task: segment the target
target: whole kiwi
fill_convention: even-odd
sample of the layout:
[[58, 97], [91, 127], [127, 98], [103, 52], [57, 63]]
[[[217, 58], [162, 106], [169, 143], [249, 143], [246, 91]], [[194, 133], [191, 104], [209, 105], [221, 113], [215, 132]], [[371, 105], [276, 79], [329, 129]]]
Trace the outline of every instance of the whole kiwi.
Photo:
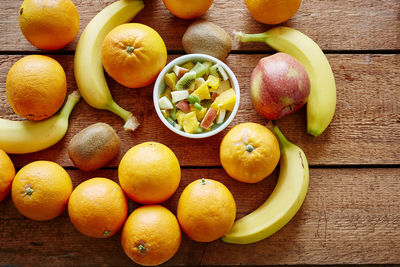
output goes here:
[[95, 123], [77, 133], [71, 140], [68, 146], [68, 154], [75, 165], [80, 169], [84, 171], [94, 171], [104, 166], [119, 153], [120, 145], [121, 142], [119, 137], [111, 126], [105, 123]]
[[217, 25], [213, 23], [203, 19], [198, 19], [189, 26], [184, 34], [182, 39], [182, 43], [184, 50], [188, 53], [201, 53], [209, 55], [217, 58], [223, 60], [228, 56], [232, 48], [232, 40], [227, 32]]

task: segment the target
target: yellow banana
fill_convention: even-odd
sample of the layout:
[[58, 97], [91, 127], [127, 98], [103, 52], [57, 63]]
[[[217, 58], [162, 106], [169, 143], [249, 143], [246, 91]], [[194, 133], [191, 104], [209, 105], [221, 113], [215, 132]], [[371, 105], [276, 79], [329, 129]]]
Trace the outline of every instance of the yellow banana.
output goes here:
[[286, 139], [277, 126], [273, 126], [272, 130], [277, 137], [279, 141], [281, 151], [280, 166], [280, 174], [275, 188], [264, 204], [251, 213], [236, 221], [231, 229], [222, 239], [224, 241], [228, 243], [247, 244], [256, 242], [268, 237], [279, 230], [291, 220], [300, 208], [304, 200], [308, 190], [309, 180], [309, 170], [307, 160], [303, 151], [297, 146], [291, 143]]
[[80, 99], [80, 95], [78, 91], [75, 91], [70, 94], [63, 108], [55, 115], [45, 120], [39, 121], [13, 121], [5, 119], [0, 119], [0, 149], [4, 150], [6, 153], [19, 154], [29, 153], [43, 150], [55, 144], [63, 138], [67, 131], [69, 117], [74, 107]]
[[333, 72], [327, 59], [320, 47], [310, 38], [304, 34], [292, 28], [286, 27], [275, 27], [263, 33], [255, 34], [247, 34], [240, 32], [235, 32], [236, 39], [241, 42], [264, 42], [274, 49], [288, 54], [292, 56], [302, 63], [308, 74], [310, 81], [310, 94], [307, 103], [307, 132], [314, 136], [320, 135], [328, 126], [334, 115], [336, 104], [336, 87]]
[[143, 9], [144, 5], [142, 0], [119, 0], [109, 5], [100, 12], [91, 20], [82, 33], [76, 48], [74, 63], [74, 72], [79, 91], [86, 102], [93, 107], [99, 109], [105, 109], [110, 111], [121, 117], [125, 122], [124, 129], [134, 131], [139, 125], [137, 119], [128, 111], [116, 104], [112, 97], [105, 78], [101, 58], [101, 49], [102, 43], [106, 35], [114, 28], [119, 25], [130, 21], [135, 17], [137, 13]]

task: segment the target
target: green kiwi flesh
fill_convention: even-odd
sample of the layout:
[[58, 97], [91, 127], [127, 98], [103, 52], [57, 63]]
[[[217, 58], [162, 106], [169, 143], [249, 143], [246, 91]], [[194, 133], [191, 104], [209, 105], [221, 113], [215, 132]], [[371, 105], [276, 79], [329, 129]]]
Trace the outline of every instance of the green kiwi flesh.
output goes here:
[[218, 77], [222, 80], [228, 80], [228, 78], [229, 78], [227, 74], [223, 68], [220, 64], [216, 64], [209, 68], [210, 72], [210, 74], [216, 77]]
[[197, 75], [195, 71], [191, 70], [183, 75], [178, 81], [175, 86], [177, 90], [189, 90], [192, 86], [193, 85]]

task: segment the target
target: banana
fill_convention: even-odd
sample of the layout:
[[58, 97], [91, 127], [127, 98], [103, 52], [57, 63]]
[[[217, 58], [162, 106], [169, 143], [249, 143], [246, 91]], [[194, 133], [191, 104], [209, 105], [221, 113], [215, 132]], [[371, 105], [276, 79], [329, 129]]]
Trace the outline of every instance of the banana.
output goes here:
[[96, 15], [89, 23], [81, 35], [76, 48], [74, 63], [74, 70], [76, 82], [79, 90], [85, 101], [91, 106], [98, 109], [105, 109], [110, 111], [121, 117], [125, 122], [124, 129], [134, 131], [139, 125], [139, 123], [132, 113], [120, 107], [113, 99], [105, 78], [101, 58], [101, 48], [103, 40], [108, 33], [114, 28], [119, 25], [130, 21], [135, 17], [137, 13], [143, 9], [144, 5], [142, 0], [119, 0], [109, 5]]
[[263, 33], [255, 34], [246, 34], [242, 32], [234, 32], [236, 39], [241, 42], [264, 42], [274, 49], [288, 54], [294, 57], [303, 65], [307, 72], [310, 80], [310, 93], [307, 104], [307, 132], [314, 136], [320, 135], [328, 126], [333, 118], [336, 106], [336, 87], [333, 72], [327, 59], [320, 47], [310, 38], [304, 34], [292, 28], [286, 27], [275, 27]]
[[309, 170], [307, 160], [303, 151], [297, 146], [291, 143], [286, 139], [277, 126], [269, 126], [277, 137], [279, 141], [281, 151], [280, 166], [280, 174], [275, 188], [264, 204], [251, 213], [236, 221], [231, 229], [221, 240], [228, 243], [247, 244], [259, 241], [270, 236], [279, 230], [291, 220], [300, 208], [304, 200], [308, 190], [309, 180]]
[[4, 150], [6, 153], [17, 154], [24, 154], [43, 150], [55, 144], [63, 138], [67, 131], [68, 127], [68, 120], [72, 110], [79, 100], [80, 96], [79, 91], [75, 91], [70, 94], [63, 108], [55, 115], [45, 120], [39, 121], [15, 121], [4, 119], [0, 119], [0, 149]]

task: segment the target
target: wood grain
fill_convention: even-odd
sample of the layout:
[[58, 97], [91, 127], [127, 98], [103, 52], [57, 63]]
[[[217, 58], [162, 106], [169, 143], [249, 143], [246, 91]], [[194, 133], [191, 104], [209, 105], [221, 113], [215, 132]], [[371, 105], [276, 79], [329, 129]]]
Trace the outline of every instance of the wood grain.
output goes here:
[[[199, 243], [191, 241], [185, 235], [178, 253], [165, 265], [173, 266], [180, 265], [232, 265], [241, 264], [245, 265], [268, 264], [282, 265], [293, 264], [400, 264], [400, 200], [398, 196], [400, 188], [399, 171], [395, 168], [351, 168], [347, 169], [313, 168], [310, 172], [310, 188], [304, 204], [297, 215], [279, 232], [267, 239], [251, 245], [233, 245], [217, 241], [210, 243]], [[120, 233], [109, 239], [97, 239], [86, 237], [76, 231], [69, 221], [67, 212], [52, 221], [44, 222], [36, 222], [25, 218], [16, 211], [9, 196], [4, 202], [0, 203], [0, 265], [18, 265], [63, 266], [98, 266], [102, 265], [123, 266], [134, 264], [125, 255], [120, 245]], [[162, 204], [175, 213], [179, 196], [185, 186], [192, 181], [201, 177], [211, 178], [221, 181], [231, 190], [237, 205], [239, 218], [257, 208], [270, 194], [276, 182], [277, 171], [267, 179], [257, 184], [244, 184], [229, 178], [221, 168], [214, 169], [183, 169], [181, 185], [172, 198]], [[74, 186], [86, 179], [100, 175], [117, 180], [116, 170], [105, 170], [88, 175], [76, 170], [69, 170]], [[130, 211], [138, 206], [134, 202], [129, 201]]]
[[[336, 78], [338, 98], [336, 114], [329, 128], [317, 139], [306, 134], [306, 121], [305, 108], [277, 122], [289, 140], [303, 147], [311, 165], [400, 164], [400, 65], [400, 55], [393, 54], [383, 55], [368, 54], [364, 55], [353, 55], [333, 54], [328, 56]], [[153, 140], [166, 144], [175, 152], [182, 166], [219, 166], [219, 144], [229, 128], [241, 122], [251, 121], [266, 124], [267, 121], [257, 114], [252, 105], [249, 92], [249, 75], [259, 59], [267, 55], [230, 55], [226, 61], [237, 77], [241, 87], [241, 104], [237, 115], [229, 127], [214, 137], [201, 140], [193, 140], [178, 136], [165, 127], [155, 113], [152, 97], [152, 86], [135, 90], [124, 88], [109, 78], [109, 83], [115, 100], [136, 115], [142, 125], [132, 134], [122, 131], [122, 120], [110, 112], [93, 109], [82, 100], [73, 112], [70, 121], [70, 128], [65, 138], [55, 146], [44, 151], [25, 155], [13, 155], [12, 158], [17, 166], [22, 166], [34, 160], [44, 159], [56, 161], [64, 166], [73, 166], [66, 152], [67, 144], [74, 134], [93, 123], [101, 121], [108, 123], [116, 129], [122, 140], [121, 154], [109, 166], [115, 167], [125, 152], [134, 145], [146, 141]], [[0, 114], [1, 118], [19, 119], [9, 106], [5, 94], [5, 81], [8, 70], [21, 56], [12, 56], [2, 55], [0, 59]], [[77, 90], [73, 75], [73, 56], [60, 56], [53, 57], [60, 62], [67, 73], [69, 91]], [[169, 61], [177, 56], [169, 56]]]
[[[300, 8], [293, 18], [281, 25], [294, 27], [308, 35], [313, 39], [325, 50], [387, 50], [400, 49], [400, 21], [399, 17], [400, 7], [398, 0], [374, 0], [368, 1], [346, 0], [308, 0], [302, 2]], [[181, 38], [192, 20], [182, 20], [175, 17], [166, 9], [161, 0], [146, 0], [144, 10], [139, 13], [134, 22], [144, 23], [154, 28], [164, 39], [169, 50], [182, 50]], [[239, 30], [252, 33], [261, 32], [273, 27], [256, 22], [251, 16], [242, 0], [234, 1], [215, 0], [211, 8], [203, 17], [217, 24], [223, 28], [230, 34], [235, 30]], [[0, 51], [38, 51], [23, 36], [19, 28], [18, 13], [22, 1], [8, 0], [2, 0], [0, 11]], [[74, 0], [80, 15], [80, 34], [91, 19], [101, 10], [114, 1], [110, 0], [99, 1], [95, 0]], [[266, 46], [262, 44], [252, 44], [240, 45], [234, 41], [233, 50], [267, 50]], [[78, 39], [77, 38], [63, 50], [74, 50]]]

